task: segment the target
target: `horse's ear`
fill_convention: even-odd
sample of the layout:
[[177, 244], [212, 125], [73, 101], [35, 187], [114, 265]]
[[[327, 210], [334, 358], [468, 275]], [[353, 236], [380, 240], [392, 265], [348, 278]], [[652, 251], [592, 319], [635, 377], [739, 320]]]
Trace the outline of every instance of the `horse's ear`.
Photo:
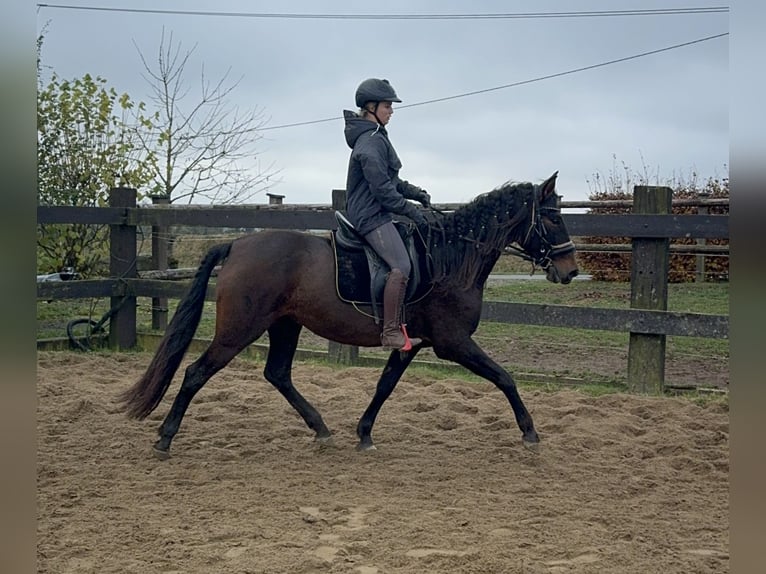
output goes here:
[[555, 193], [556, 183], [556, 179], [558, 174], [558, 170], [556, 172], [542, 183], [540, 187], [540, 201], [542, 202], [552, 194]]

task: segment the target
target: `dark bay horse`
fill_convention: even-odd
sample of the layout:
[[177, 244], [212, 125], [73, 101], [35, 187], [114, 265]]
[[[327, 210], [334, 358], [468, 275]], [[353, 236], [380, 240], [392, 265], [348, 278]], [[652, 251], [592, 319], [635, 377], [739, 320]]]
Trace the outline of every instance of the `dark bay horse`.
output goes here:
[[[267, 330], [270, 343], [264, 375], [298, 412], [319, 441], [331, 441], [331, 433], [317, 410], [296, 390], [291, 379], [292, 364], [302, 327], [324, 338], [344, 344], [369, 347], [380, 346], [380, 326], [337, 296], [335, 284], [335, 260], [330, 238], [292, 230], [264, 230], [212, 248], [205, 255], [187, 293], [180, 303], [154, 356], [142, 378], [120, 396], [126, 413], [133, 418], [143, 419], [157, 407], [166, 392], [200, 323], [207, 283], [216, 264], [225, 261], [218, 273], [215, 336], [206, 351], [186, 369], [181, 388], [159, 430], [159, 439], [153, 447], [160, 458], [169, 457], [169, 449], [191, 400], [210, 378]], [[406, 308], [409, 335], [421, 338], [423, 342], [408, 352], [393, 351], [378, 381], [374, 395], [358, 424], [359, 449], [374, 449], [371, 433], [378, 412], [419, 350], [430, 345], [439, 358], [453, 361], [495, 384], [509, 400], [526, 446], [534, 449], [540, 440], [511, 376], [484, 353], [471, 337], [480, 321], [484, 283], [505, 247], [514, 247], [524, 257], [545, 270], [548, 281], [567, 284], [578, 274], [574, 248], [560, 214], [554, 175], [541, 184], [505, 184], [453, 212], [429, 217], [433, 274], [430, 294]]]

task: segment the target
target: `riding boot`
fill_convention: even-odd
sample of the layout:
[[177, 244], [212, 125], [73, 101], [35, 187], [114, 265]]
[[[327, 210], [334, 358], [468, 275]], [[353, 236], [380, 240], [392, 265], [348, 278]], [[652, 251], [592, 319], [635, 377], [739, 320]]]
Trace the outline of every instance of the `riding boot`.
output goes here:
[[394, 269], [388, 275], [383, 295], [383, 328], [381, 336], [381, 343], [383, 347], [405, 351], [422, 342], [421, 338], [409, 338], [401, 322], [402, 311], [408, 280], [399, 269]]

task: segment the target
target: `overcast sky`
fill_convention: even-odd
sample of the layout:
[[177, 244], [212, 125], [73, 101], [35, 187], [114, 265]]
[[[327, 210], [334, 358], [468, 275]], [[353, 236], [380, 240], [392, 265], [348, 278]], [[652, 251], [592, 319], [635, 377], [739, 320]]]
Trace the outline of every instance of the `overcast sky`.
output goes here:
[[[343, 108], [353, 109], [356, 85], [367, 77], [389, 78], [405, 105], [528, 81], [729, 32], [728, 13], [680, 15], [520, 19], [398, 20], [260, 18], [92, 11], [57, 8], [53, 2], [37, 11], [38, 32], [47, 25], [41, 62], [65, 79], [98, 74], [136, 100], [148, 100], [149, 90], [135, 43], [150, 61], [156, 55], [163, 29], [188, 49], [197, 46], [186, 73], [192, 87], [204, 62], [207, 78], [218, 79], [231, 67], [230, 78], [243, 78], [231, 98], [233, 104], [262, 110], [268, 127], [341, 116]], [[728, 176], [729, 150], [729, 37], [725, 36], [684, 47], [576, 73], [396, 111], [387, 129], [404, 165], [400, 176], [430, 191], [435, 202], [463, 202], [508, 180], [537, 182], [559, 170], [558, 190], [566, 200], [587, 199], [595, 174], [622, 173], [622, 165], [649, 176], [652, 184], [696, 173], [702, 178]], [[61, 5], [198, 11], [301, 14], [473, 14], [712, 7], [726, 4], [709, 1], [505, 1], [473, 0], [469, 2], [415, 0], [368, 3], [337, 1], [150, 1], [69, 0]], [[279, 170], [282, 182], [270, 191], [285, 195], [287, 203], [330, 203], [331, 189], [344, 187], [349, 151], [343, 137], [343, 121], [339, 120], [264, 131], [258, 161]]]

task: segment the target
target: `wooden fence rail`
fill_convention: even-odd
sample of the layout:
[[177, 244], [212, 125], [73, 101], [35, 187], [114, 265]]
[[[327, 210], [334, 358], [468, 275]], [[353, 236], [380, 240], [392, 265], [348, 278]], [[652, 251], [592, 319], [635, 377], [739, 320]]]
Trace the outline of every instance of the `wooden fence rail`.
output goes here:
[[[328, 207], [309, 209], [283, 209], [291, 206], [244, 206], [212, 208], [139, 207], [120, 210], [109, 208], [81, 207], [41, 207], [37, 209], [38, 223], [79, 223], [136, 226], [177, 226], [222, 227], [247, 229], [258, 228], [272, 228], [314, 230], [330, 230], [335, 228], [334, 210]], [[623, 215], [607, 214], [602, 215], [572, 213], [565, 215], [568, 230], [572, 236], [577, 236], [697, 238], [729, 238], [728, 216], [716, 215], [658, 215], [628, 214]]]
[[[728, 316], [633, 309], [618, 309], [495, 301], [485, 301], [482, 308], [482, 320], [504, 323], [597, 330], [724, 339], [728, 338]], [[188, 291], [190, 280], [174, 281], [150, 279], [107, 279], [61, 282], [44, 282], [37, 285], [37, 298], [45, 300], [114, 297], [120, 298], [132, 295], [136, 297], [165, 297], [171, 299], [179, 299]], [[210, 284], [206, 296], [206, 301], [215, 301], [215, 285]]]
[[[729, 332], [728, 316], [691, 313], [671, 313], [667, 311], [667, 273], [670, 238], [728, 238], [728, 216], [703, 214], [693, 215], [674, 215], [670, 214], [671, 192], [670, 188], [638, 186], [634, 190], [633, 213], [624, 215], [564, 214], [571, 236], [632, 237], [631, 309], [614, 309], [485, 301], [481, 320], [520, 324], [630, 332], [628, 386], [638, 392], [662, 392], [664, 384], [665, 337], [669, 335], [727, 339]], [[138, 226], [151, 226], [155, 232], [179, 225], [243, 229], [272, 228], [311, 230], [329, 230], [335, 227], [333, 212], [346, 204], [343, 190], [333, 190], [333, 206], [300, 206], [274, 205], [178, 208], [165, 205], [137, 207], [135, 190], [120, 188], [111, 191], [109, 208], [38, 206], [38, 223], [80, 223], [110, 225], [110, 279], [37, 284], [37, 298], [47, 300], [65, 298], [110, 297], [113, 307], [119, 307], [110, 320], [109, 341], [112, 348], [127, 349], [136, 345], [136, 297], [151, 297], [155, 303], [182, 297], [188, 288], [188, 282], [138, 278], [136, 267], [136, 240]], [[355, 359], [359, 351], [331, 344], [327, 354], [336, 358]], [[158, 267], [163, 263], [162, 246], [153, 242], [153, 259]], [[683, 205], [701, 205], [722, 200], [683, 200]], [[207, 300], [215, 300], [215, 286], [210, 285]], [[456, 209], [460, 205], [444, 204], [439, 209]], [[572, 207], [582, 207], [583, 202], [573, 202]]]

